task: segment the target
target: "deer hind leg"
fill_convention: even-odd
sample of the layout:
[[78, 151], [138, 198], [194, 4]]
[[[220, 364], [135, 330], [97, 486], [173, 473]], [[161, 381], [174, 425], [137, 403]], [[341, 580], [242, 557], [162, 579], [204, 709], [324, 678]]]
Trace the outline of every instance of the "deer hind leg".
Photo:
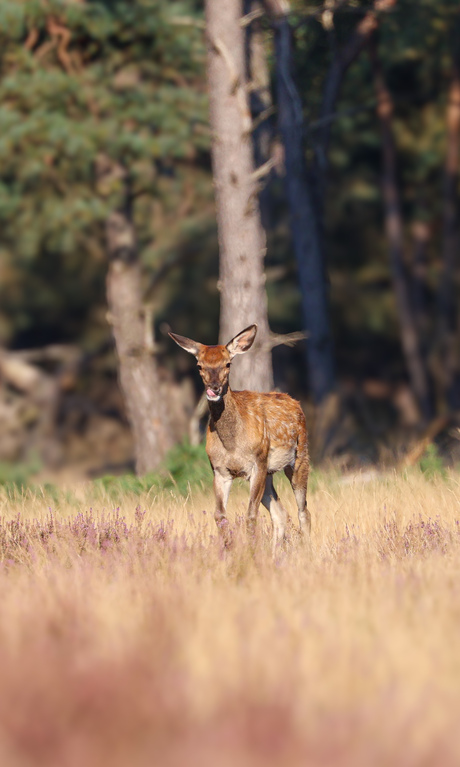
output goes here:
[[214, 516], [216, 524], [226, 547], [230, 546], [232, 541], [231, 533], [226, 515], [226, 509], [229, 495], [232, 483], [232, 477], [214, 471], [214, 480], [213, 484], [216, 504]]
[[266, 466], [256, 466], [253, 471], [250, 478], [250, 497], [247, 515], [247, 528], [250, 536], [254, 537], [259, 507], [264, 493], [266, 477], [267, 477]]
[[310, 536], [311, 530], [311, 516], [306, 502], [309, 467], [308, 454], [306, 450], [298, 451], [295, 462], [294, 467], [288, 466], [285, 469], [285, 473], [291, 484], [294, 494], [298, 510], [299, 525], [301, 533]]
[[273, 484], [273, 477], [269, 474], [266, 479], [264, 492], [262, 499], [262, 503], [270, 514], [273, 526], [273, 542], [272, 546], [273, 556], [275, 556], [277, 548], [284, 541], [287, 516], [286, 511], [280, 501]]

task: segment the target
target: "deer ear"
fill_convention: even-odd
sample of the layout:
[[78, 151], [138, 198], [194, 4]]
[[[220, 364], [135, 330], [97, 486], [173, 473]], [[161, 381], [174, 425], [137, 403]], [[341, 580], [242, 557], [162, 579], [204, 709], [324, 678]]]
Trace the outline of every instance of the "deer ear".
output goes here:
[[197, 357], [202, 346], [203, 345], [190, 339], [174, 333], [168, 331], [168, 335], [182, 348], [186, 351]]
[[253, 324], [248, 327], [235, 336], [226, 346], [231, 358], [233, 358], [236, 354], [240, 354], [244, 353], [250, 349], [256, 336], [257, 330], [257, 325]]

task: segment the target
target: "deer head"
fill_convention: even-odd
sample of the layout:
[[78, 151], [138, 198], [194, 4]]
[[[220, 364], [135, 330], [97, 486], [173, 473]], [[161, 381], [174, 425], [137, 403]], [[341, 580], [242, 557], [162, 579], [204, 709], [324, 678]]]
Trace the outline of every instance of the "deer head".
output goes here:
[[250, 349], [254, 341], [257, 331], [257, 325], [253, 324], [242, 331], [225, 345], [218, 345], [208, 346], [179, 335], [169, 332], [169, 336], [182, 348], [195, 356], [200, 374], [204, 384], [207, 398], [210, 402], [217, 402], [224, 396], [228, 389], [228, 383], [232, 359], [238, 354], [244, 353]]

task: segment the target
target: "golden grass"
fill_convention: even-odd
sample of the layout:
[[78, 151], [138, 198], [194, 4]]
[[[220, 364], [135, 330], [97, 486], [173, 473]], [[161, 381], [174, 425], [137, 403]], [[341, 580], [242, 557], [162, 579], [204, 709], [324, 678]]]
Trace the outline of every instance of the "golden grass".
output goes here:
[[[0, 491], [0, 656], [2, 660], [0, 695], [0, 764], [86, 765], [325, 765], [455, 765], [460, 761], [460, 735], [457, 720], [460, 709], [460, 478], [455, 473], [428, 481], [417, 471], [342, 484], [338, 475], [322, 474], [308, 500], [313, 522], [311, 551], [301, 546], [292, 527], [286, 548], [273, 564], [270, 555], [270, 525], [265, 512], [260, 513], [256, 551], [250, 554], [243, 523], [248, 491], [239, 488], [231, 497], [229, 515], [235, 531], [234, 549], [224, 552], [215, 533], [211, 497], [194, 493], [187, 499], [169, 495], [124, 498], [117, 512], [109, 497], [83, 486], [52, 503], [45, 493], [34, 492], [12, 499]], [[287, 484], [280, 491], [294, 517], [294, 504]]]

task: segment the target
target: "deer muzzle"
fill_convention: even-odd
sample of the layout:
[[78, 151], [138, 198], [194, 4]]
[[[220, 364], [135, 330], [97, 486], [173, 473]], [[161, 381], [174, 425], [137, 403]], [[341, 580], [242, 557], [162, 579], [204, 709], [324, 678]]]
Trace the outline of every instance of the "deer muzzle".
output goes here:
[[206, 396], [209, 401], [217, 401], [221, 398], [222, 394], [222, 387], [218, 387], [212, 388], [208, 387], [206, 390]]

